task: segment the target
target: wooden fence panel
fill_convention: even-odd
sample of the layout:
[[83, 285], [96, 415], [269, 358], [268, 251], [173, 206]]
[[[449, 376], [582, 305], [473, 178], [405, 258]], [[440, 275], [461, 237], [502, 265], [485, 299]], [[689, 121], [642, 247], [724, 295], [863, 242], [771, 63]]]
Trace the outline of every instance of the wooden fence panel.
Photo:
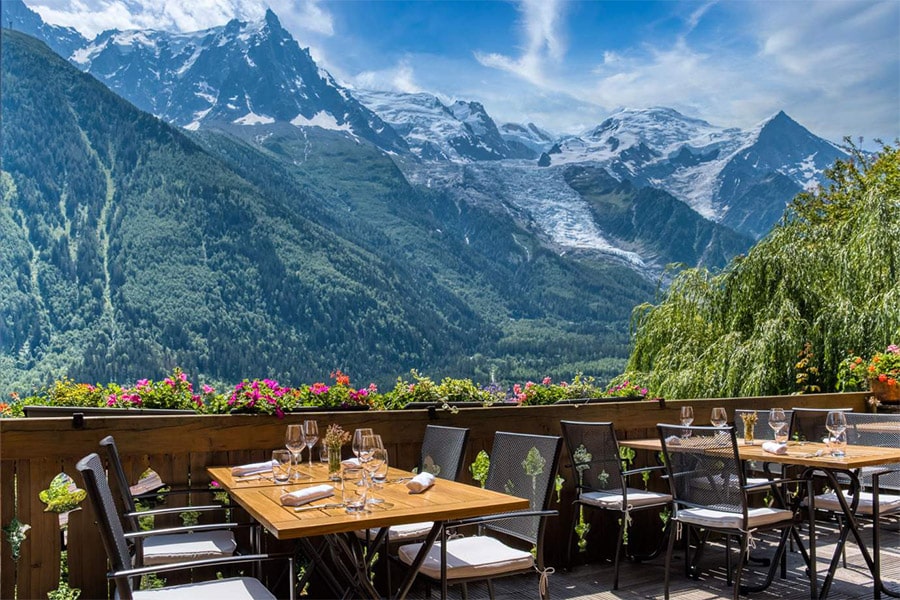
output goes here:
[[[285, 424], [316, 418], [321, 430], [335, 422], [350, 431], [363, 425], [379, 431], [392, 452], [392, 463], [406, 468], [415, 465], [426, 424], [431, 423], [470, 428], [466, 465], [460, 479], [472, 483], [468, 468], [480, 449], [489, 451], [496, 430], [559, 435], [559, 420], [613, 421], [621, 439], [656, 436], [656, 422], [677, 422], [681, 404], [694, 404], [698, 425], [713, 406], [724, 406], [731, 415], [736, 408], [804, 407], [849, 407], [865, 412], [865, 394], [821, 394], [817, 395], [731, 399], [708, 399], [671, 402], [632, 402], [531, 407], [504, 407], [461, 409], [455, 414], [441, 410], [357, 411], [292, 414], [281, 420], [267, 415], [86, 416], [80, 429], [70, 417], [0, 419], [0, 495], [0, 526], [6, 526], [14, 515], [31, 526], [18, 563], [11, 562], [9, 543], [0, 542], [0, 594], [5, 598], [42, 598], [58, 584], [60, 537], [56, 513], [45, 513], [37, 496], [63, 468], [81, 486], [80, 476], [74, 472], [74, 461], [91, 452], [100, 452], [98, 442], [104, 435], [114, 435], [132, 484], [149, 464], [173, 488], [208, 483], [205, 466], [249, 463], [266, 459], [272, 449], [282, 447]], [[106, 564], [90, 507], [71, 513], [68, 540], [71, 586], [82, 589], [82, 597], [104, 597]], [[561, 564], [568, 538], [573, 490], [568, 481], [557, 506], [561, 513], [547, 533], [548, 564]], [[559, 467], [563, 477], [570, 480], [565, 454]], [[593, 534], [605, 538], [609, 535], [601, 524]], [[12, 507], [15, 485], [19, 487], [16, 505]]]

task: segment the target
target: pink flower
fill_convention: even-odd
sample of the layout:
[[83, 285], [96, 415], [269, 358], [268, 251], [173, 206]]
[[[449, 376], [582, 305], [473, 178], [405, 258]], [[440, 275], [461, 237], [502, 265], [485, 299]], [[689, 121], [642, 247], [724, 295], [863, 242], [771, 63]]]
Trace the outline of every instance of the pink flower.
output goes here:
[[534, 382], [530, 381], [528, 381], [527, 383], [526, 381], [525, 388], [526, 390], [531, 388], [535, 385]]
[[211, 394], [215, 393], [215, 389], [212, 386], [205, 384], [202, 386], [202, 390], [204, 394]]
[[310, 386], [310, 392], [316, 395], [320, 395], [328, 392], [330, 387], [323, 383], [318, 382]]
[[892, 344], [887, 347], [886, 351], [895, 354], [900, 354], [900, 346], [893, 344]]
[[107, 405], [110, 406], [114, 406], [117, 402], [117, 397], [115, 393], [108, 395], [107, 401]]
[[138, 390], [142, 390], [149, 389], [150, 387], [149, 381], [146, 379], [141, 379], [143, 380], [139, 380], [136, 384], [136, 389]]
[[513, 391], [514, 395], [518, 396], [522, 393], [522, 389], [520, 384], [514, 384], [513, 389]]
[[187, 375], [183, 372], [182, 371], [179, 375], [179, 379], [183, 382], [186, 382], [187, 380]]
[[164, 381], [165, 384], [172, 388], [174, 388], [176, 386], [175, 381], [170, 378], [166, 378]]
[[551, 381], [551, 377], [548, 376], [543, 379], [542, 382], [543, 385], [550, 385], [552, 380]]
[[560, 387], [564, 388], [568, 387], [568, 386], [567, 382], [564, 381], [559, 384], [560, 386]]
[[370, 394], [374, 394], [378, 392], [378, 391], [377, 387], [375, 383], [370, 383], [368, 387], [368, 390]]

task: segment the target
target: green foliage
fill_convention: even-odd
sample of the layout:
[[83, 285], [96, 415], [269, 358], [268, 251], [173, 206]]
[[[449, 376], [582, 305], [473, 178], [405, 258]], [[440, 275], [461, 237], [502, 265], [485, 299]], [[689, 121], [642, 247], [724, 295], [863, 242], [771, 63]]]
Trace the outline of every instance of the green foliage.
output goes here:
[[469, 467], [470, 472], [474, 480], [478, 482], [482, 488], [484, 488], [488, 473], [490, 464], [490, 458], [487, 452], [482, 449], [476, 456], [475, 460]]
[[39, 492], [39, 499], [46, 504], [45, 512], [52, 512], [61, 513], [70, 511], [78, 507], [81, 502], [86, 498], [86, 492], [76, 487], [74, 481], [67, 474], [61, 473], [53, 478], [48, 489]]
[[782, 221], [745, 256], [736, 257], [722, 273], [714, 274], [704, 269], [688, 269], [677, 275], [664, 298], [656, 305], [637, 306], [633, 319], [635, 343], [625, 374], [648, 383], [654, 392], [668, 398], [727, 397], [785, 394], [797, 389], [797, 355], [808, 346], [812, 359], [803, 367], [806, 373], [815, 366], [822, 391], [836, 390], [838, 366], [849, 348], [871, 352], [900, 338], [900, 146], [883, 146], [878, 154], [870, 157], [851, 147], [851, 159], [837, 162], [827, 173], [832, 183], [828, 188], [799, 195], [790, 205]]
[[[452, 195], [410, 185], [391, 158], [333, 132], [273, 127], [258, 139], [242, 140], [250, 129], [188, 134], [141, 113], [35, 41], [15, 31], [5, 31], [2, 40], [2, 170], [0, 174], [0, 394], [36, 389], [69, 376], [74, 381], [161, 381], [179, 364], [194, 382], [202, 378], [215, 388], [256, 377], [277, 379], [293, 389], [341, 366], [386, 388], [397, 374], [415, 368], [463, 381], [489, 381], [492, 370], [503, 385], [547, 375], [559, 379], [579, 370], [605, 380], [621, 371], [629, 349], [627, 329], [631, 307], [651, 297], [653, 285], [624, 266], [573, 253], [563, 256], [544, 247], [528, 222], [457, 201]], [[186, 394], [158, 398], [159, 406], [186, 405]], [[205, 406], [215, 400], [197, 392]]]
[[5, 538], [11, 546], [11, 556], [13, 561], [17, 561], [20, 555], [21, 548], [21, 544], [26, 540], [27, 532], [31, 527], [27, 524], [21, 522], [14, 516], [8, 524], [2, 528]]
[[68, 581], [69, 572], [68, 565], [68, 554], [66, 550], [60, 551], [60, 582], [58, 588], [47, 592], [48, 600], [78, 600], [81, 595], [81, 590], [77, 588], [70, 588]]

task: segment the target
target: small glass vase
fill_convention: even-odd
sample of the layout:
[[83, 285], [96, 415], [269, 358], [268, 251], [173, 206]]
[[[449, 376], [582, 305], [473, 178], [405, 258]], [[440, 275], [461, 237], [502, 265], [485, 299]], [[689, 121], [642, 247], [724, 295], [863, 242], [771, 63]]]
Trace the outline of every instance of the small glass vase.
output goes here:
[[340, 446], [328, 447], [328, 466], [329, 480], [338, 481], [340, 480], [341, 465], [341, 450]]

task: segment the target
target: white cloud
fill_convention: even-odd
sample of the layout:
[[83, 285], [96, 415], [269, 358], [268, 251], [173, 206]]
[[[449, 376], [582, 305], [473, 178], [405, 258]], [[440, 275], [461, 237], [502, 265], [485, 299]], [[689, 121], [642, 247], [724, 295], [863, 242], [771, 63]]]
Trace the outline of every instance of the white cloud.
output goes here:
[[560, 0], [521, 0], [522, 26], [525, 46], [520, 57], [514, 58], [496, 53], [475, 53], [475, 59], [484, 66], [507, 71], [538, 85], [546, 85], [546, 67], [548, 62], [557, 63], [563, 59], [566, 49], [561, 29], [561, 23], [565, 4]]
[[283, 21], [283, 26], [294, 34], [309, 32], [321, 35], [333, 35], [333, 24], [331, 16], [318, 0], [165, 0], [150, 2], [135, 0], [36, 0], [28, 3], [30, 8], [36, 12], [48, 23], [73, 27], [89, 39], [107, 29], [133, 29], [144, 28], [182, 32], [196, 31], [223, 25], [233, 18], [250, 21], [262, 18], [268, 5]]
[[393, 68], [377, 71], [365, 71], [352, 78], [350, 86], [364, 89], [385, 90], [407, 93], [417, 93], [425, 90], [416, 82], [414, 70], [409, 59], [403, 58]]

